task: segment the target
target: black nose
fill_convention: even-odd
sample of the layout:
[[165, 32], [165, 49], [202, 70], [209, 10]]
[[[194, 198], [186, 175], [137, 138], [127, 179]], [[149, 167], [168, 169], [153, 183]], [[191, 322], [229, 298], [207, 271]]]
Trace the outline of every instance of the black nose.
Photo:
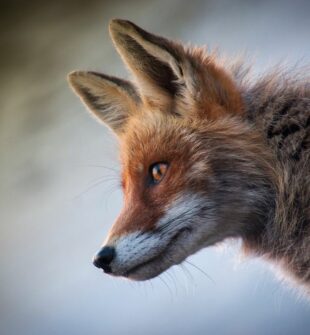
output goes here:
[[97, 268], [100, 268], [104, 270], [104, 272], [109, 273], [111, 273], [111, 269], [110, 264], [115, 256], [115, 250], [114, 248], [109, 246], [105, 246], [94, 256], [93, 263]]

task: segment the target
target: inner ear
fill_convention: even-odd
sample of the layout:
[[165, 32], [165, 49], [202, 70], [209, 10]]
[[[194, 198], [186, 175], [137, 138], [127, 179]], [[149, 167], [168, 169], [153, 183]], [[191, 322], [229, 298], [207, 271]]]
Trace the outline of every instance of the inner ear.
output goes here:
[[119, 38], [127, 47], [127, 49], [133, 59], [139, 59], [135, 67], [139, 77], [144, 77], [145, 80], [151, 80], [153, 85], [159, 87], [173, 96], [177, 93], [178, 87], [177, 81], [178, 79], [171, 68], [168, 64], [161, 61], [157, 58], [153, 56], [149, 53], [139, 44], [132, 38], [128, 35], [120, 34]]
[[67, 76], [73, 89], [92, 114], [111, 129], [118, 135], [122, 133], [129, 117], [138, 111], [140, 102], [140, 98], [134, 86], [128, 81], [96, 72], [78, 71], [74, 71]]

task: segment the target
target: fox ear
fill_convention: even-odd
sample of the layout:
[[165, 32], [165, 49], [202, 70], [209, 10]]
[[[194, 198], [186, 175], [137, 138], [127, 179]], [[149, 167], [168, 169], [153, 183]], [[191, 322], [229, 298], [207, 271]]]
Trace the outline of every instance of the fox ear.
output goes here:
[[149, 33], [145, 31], [131, 22], [125, 20], [115, 19], [110, 22], [110, 34], [116, 48], [124, 61], [137, 79], [142, 96], [154, 102], [160, 103], [165, 97], [168, 99], [174, 96], [178, 92], [178, 87], [184, 80], [182, 64], [184, 53], [182, 46], [155, 35]]
[[215, 64], [212, 57], [206, 55], [202, 49], [192, 48], [185, 48], [180, 44], [147, 32], [130, 21], [115, 19], [110, 22], [110, 35], [121, 57], [136, 77], [142, 98], [153, 105], [166, 108], [172, 102], [178, 106], [180, 110], [195, 110], [204, 117], [207, 109], [209, 115], [217, 115], [226, 110], [237, 114], [241, 109], [241, 97], [236, 87], [226, 72]]
[[140, 99], [133, 85], [129, 82], [118, 78], [95, 72], [79, 71], [74, 71], [68, 75], [68, 80], [74, 91], [81, 99], [86, 106], [96, 117], [110, 128], [117, 134], [121, 133], [130, 114], [136, 109]]

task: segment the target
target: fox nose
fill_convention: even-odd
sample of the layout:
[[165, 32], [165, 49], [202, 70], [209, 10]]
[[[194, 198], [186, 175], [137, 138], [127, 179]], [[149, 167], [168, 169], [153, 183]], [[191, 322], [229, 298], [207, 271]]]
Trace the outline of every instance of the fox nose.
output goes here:
[[93, 260], [93, 264], [98, 268], [99, 268], [103, 269], [105, 273], [111, 273], [111, 269], [110, 264], [115, 256], [115, 251], [114, 247], [109, 246], [105, 246], [94, 256]]

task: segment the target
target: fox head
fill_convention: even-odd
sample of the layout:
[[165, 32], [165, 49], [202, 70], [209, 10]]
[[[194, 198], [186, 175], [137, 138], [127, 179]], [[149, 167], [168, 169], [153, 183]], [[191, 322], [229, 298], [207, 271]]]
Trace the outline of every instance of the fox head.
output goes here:
[[218, 242], [228, 237], [240, 237], [249, 242], [259, 238], [259, 233], [263, 228], [270, 191], [270, 168], [266, 162], [268, 153], [259, 136], [246, 120], [244, 104], [240, 90], [229, 73], [216, 63], [214, 57], [197, 48], [190, 48], [147, 32], [129, 21], [115, 19], [110, 22], [110, 34], [116, 48], [135, 79], [135, 83], [96, 72], [74, 71], [69, 76], [69, 82], [82, 101], [95, 116], [113, 131], [119, 140], [122, 169], [122, 186], [124, 194], [124, 207], [109, 233], [100, 252], [95, 256], [94, 263], [108, 273], [136, 280], [146, 280], [158, 275], [173, 265], [178, 264], [200, 249]]

